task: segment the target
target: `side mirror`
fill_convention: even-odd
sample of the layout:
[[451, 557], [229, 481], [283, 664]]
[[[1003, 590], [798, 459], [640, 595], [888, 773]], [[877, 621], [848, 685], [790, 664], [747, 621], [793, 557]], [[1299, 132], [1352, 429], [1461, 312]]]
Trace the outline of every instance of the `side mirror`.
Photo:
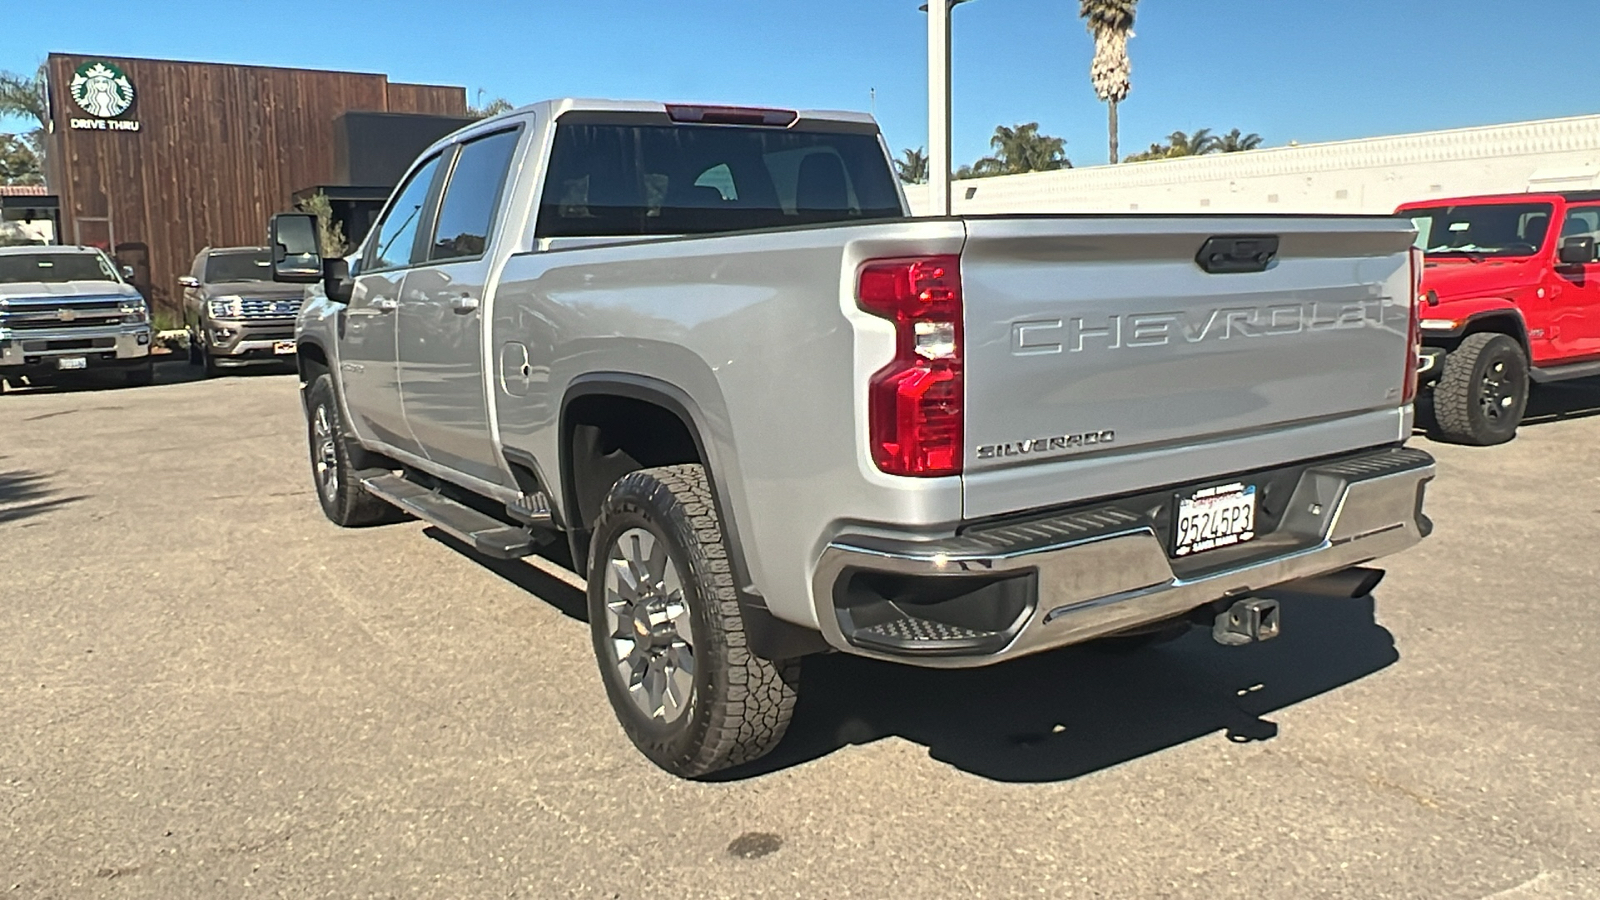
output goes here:
[[186, 289], [198, 289], [201, 285], [200, 281], [196, 278], [192, 276], [185, 275], [178, 278], [178, 282], [180, 286]]
[[120, 267], [120, 271], [124, 279], [130, 281], [134, 278], [135, 272], [134, 268], [131, 266], [124, 265]]
[[341, 304], [349, 304], [352, 295], [354, 283], [351, 277], [348, 262], [343, 258], [333, 258], [324, 260], [324, 291], [330, 301]]
[[1560, 246], [1559, 253], [1559, 262], [1564, 265], [1585, 265], [1596, 261], [1596, 243], [1594, 237], [1582, 236], [1580, 237], [1570, 237], [1564, 240]]
[[308, 284], [323, 281], [323, 261], [321, 256], [316, 215], [285, 213], [272, 217], [269, 224], [269, 246], [271, 253], [273, 280], [279, 282]]

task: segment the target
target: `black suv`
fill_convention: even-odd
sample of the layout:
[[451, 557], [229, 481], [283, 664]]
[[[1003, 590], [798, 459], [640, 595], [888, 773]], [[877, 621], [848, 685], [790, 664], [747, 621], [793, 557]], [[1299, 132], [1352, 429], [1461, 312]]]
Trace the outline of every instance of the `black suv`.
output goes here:
[[241, 248], [206, 248], [196, 257], [190, 274], [181, 278], [185, 326], [189, 335], [190, 364], [202, 365], [208, 378], [219, 373], [219, 369], [256, 362], [292, 361], [295, 350], [295, 322], [302, 304], [303, 287], [273, 282], [267, 248], [245, 247]]

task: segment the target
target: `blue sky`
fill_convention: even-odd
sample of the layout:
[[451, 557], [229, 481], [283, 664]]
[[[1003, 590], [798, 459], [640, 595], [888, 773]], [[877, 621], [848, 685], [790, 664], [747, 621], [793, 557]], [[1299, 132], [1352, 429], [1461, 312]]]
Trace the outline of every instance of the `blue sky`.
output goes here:
[[[190, 0], [124, 0], [100, 14], [57, 3], [0, 0], [0, 68], [28, 72], [49, 51], [387, 72], [393, 80], [455, 84], [520, 103], [558, 96], [696, 100], [776, 106], [869, 109], [876, 88], [876, 112], [896, 149], [926, 144], [925, 19], [916, 0], [675, 0], [657, 3], [623, 0], [422, 3], [415, 0], [275, 0], [244, 15], [216, 11], [244, 5]], [[1600, 2], [1581, 0], [1143, 0], [1135, 30], [1133, 92], [1122, 109], [1122, 152], [1138, 151], [1174, 129], [1239, 127], [1279, 145], [1600, 112], [1600, 92], [1586, 65], [1568, 66], [1550, 46], [1553, 35], [1600, 35]], [[1078, 0], [976, 0], [954, 10], [956, 163], [983, 156], [994, 125], [1038, 121], [1045, 132], [1067, 138], [1069, 156], [1080, 166], [1106, 161], [1105, 112], [1087, 83], [1092, 44], [1076, 14]], [[23, 127], [17, 120], [0, 120], [0, 131]]]

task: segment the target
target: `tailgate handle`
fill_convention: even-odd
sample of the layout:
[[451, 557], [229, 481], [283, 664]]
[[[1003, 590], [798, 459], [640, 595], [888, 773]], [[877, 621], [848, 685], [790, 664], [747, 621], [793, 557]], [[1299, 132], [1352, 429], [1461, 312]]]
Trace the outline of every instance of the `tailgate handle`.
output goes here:
[[1279, 249], [1279, 237], [1271, 235], [1244, 235], [1240, 236], [1214, 236], [1208, 239], [1197, 254], [1196, 261], [1203, 270], [1212, 274], [1243, 273], [1253, 273], [1265, 271], [1275, 259]]

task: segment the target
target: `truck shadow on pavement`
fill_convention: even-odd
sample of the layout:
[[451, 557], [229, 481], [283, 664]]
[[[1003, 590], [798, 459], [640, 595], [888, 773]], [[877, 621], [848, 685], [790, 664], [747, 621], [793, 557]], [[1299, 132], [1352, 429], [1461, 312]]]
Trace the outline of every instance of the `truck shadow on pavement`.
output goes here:
[[1538, 386], [1531, 392], [1524, 418], [1523, 425], [1536, 425], [1600, 415], [1600, 379], [1591, 378]]
[[8, 524], [38, 515], [86, 499], [81, 496], [62, 496], [50, 487], [49, 477], [40, 473], [24, 470], [0, 471], [0, 524]]
[[1221, 731], [1235, 743], [1276, 738], [1278, 726], [1263, 716], [1378, 672], [1399, 659], [1391, 634], [1374, 621], [1374, 599], [1341, 600], [1283, 595], [1283, 634], [1274, 641], [1237, 649], [1216, 645], [1206, 630], [1196, 628], [1179, 641], [1122, 654], [1091, 646], [1075, 647], [983, 669], [943, 671], [911, 668], [838, 654], [805, 660], [801, 698], [785, 740], [769, 758], [727, 772], [720, 780], [739, 780], [795, 766], [847, 747], [895, 736], [927, 747], [930, 757], [972, 774], [1004, 782], [1047, 782], [1073, 779]]
[[[1570, 420], [1587, 418], [1600, 415], [1600, 378], [1588, 378], [1535, 386], [1530, 395], [1522, 423], [1524, 427], [1541, 425]], [[1430, 396], [1426, 393], [1419, 399], [1417, 423], [1413, 433], [1437, 440], [1441, 438], [1431, 426], [1433, 419]]]

